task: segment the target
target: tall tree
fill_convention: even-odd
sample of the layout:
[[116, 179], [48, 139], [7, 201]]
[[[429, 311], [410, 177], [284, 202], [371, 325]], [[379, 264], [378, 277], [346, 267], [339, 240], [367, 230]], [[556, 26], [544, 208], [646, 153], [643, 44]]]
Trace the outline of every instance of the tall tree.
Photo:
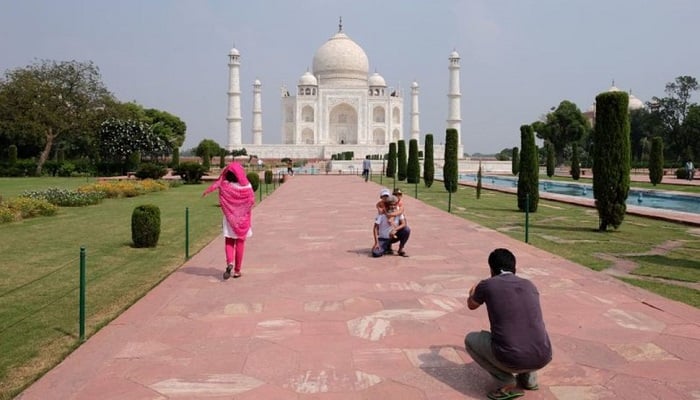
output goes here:
[[109, 119], [101, 124], [99, 133], [100, 139], [100, 155], [103, 160], [119, 163], [124, 163], [133, 155], [139, 153], [139, 160], [142, 156], [151, 159], [156, 159], [171, 153], [171, 149], [170, 144], [154, 133], [149, 125], [141, 121]]
[[3, 131], [23, 136], [23, 139], [37, 143], [41, 148], [37, 164], [37, 174], [41, 173], [42, 166], [48, 158], [57, 139], [63, 136], [89, 134], [96, 132], [103, 119], [105, 107], [114, 101], [112, 96], [103, 84], [98, 68], [91, 62], [65, 61], [61, 62], [44, 60], [26, 67], [7, 71], [4, 78], [0, 82], [0, 126]]
[[406, 143], [404, 140], [398, 140], [398, 151], [397, 155], [398, 159], [398, 181], [402, 181], [406, 180], [407, 174], [407, 164]]
[[395, 177], [396, 173], [396, 160], [397, 156], [396, 143], [389, 143], [389, 150], [387, 162], [386, 175], [387, 177], [391, 178]]
[[444, 152], [443, 179], [445, 189], [449, 192], [453, 193], [457, 191], [458, 187], [458, 130], [450, 128], [446, 130], [446, 138]]
[[554, 146], [549, 142], [545, 142], [546, 164], [546, 175], [550, 178], [554, 175], [555, 171], [555, 161]]
[[408, 157], [406, 177], [407, 183], [415, 184], [419, 183], [420, 173], [420, 164], [418, 154], [418, 141], [415, 139], [411, 139], [409, 142], [409, 152]]
[[520, 127], [521, 135], [521, 149], [519, 175], [517, 193], [517, 198], [518, 210], [523, 211], [536, 212], [538, 207], [539, 197], [539, 173], [538, 150], [535, 144], [535, 138], [533, 128], [529, 125], [523, 125]]
[[[146, 109], [145, 113], [149, 123], [152, 127], [153, 131], [162, 138], [170, 143], [175, 147], [181, 147], [184, 142], [186, 133], [186, 124], [180, 118], [165, 111], [154, 109]], [[219, 153], [210, 153], [214, 155]]]
[[649, 165], [648, 163], [650, 181], [654, 186], [661, 182], [663, 178], [663, 168], [664, 164], [663, 151], [663, 139], [657, 136], [652, 138], [650, 155], [649, 156]]
[[426, 134], [424, 146], [423, 180], [426, 187], [431, 187], [434, 180], [434, 157], [433, 138], [433, 134]]
[[211, 158], [211, 155], [217, 155], [221, 153], [224, 149], [215, 141], [211, 139], [202, 139], [195, 150], [195, 155], [203, 159], [205, 155], [205, 151]]
[[572, 143], [571, 169], [570, 172], [573, 180], [579, 180], [581, 173], [581, 168], [579, 156], [579, 147], [577, 143]]
[[596, 121], [593, 136], [594, 146], [593, 179], [593, 189], [596, 207], [599, 215], [599, 230], [605, 232], [610, 225], [616, 229], [622, 224], [626, 210], [626, 202], [630, 185], [630, 129], [628, 107], [629, 96], [624, 92], [606, 92], [599, 94], [596, 98]]
[[519, 172], [520, 160], [519, 152], [519, 148], [517, 147], [513, 147], [512, 152], [512, 175], [517, 176]]
[[692, 106], [696, 104], [690, 101], [693, 92], [697, 91], [700, 87], [696, 79], [690, 76], [679, 76], [672, 82], [666, 84], [665, 91], [667, 96], [663, 98], [653, 97], [649, 105], [653, 113], [661, 122], [664, 128], [664, 141], [668, 148], [668, 153], [672, 154], [676, 161], [680, 161], [687, 156], [687, 150], [693, 138], [689, 134], [689, 133], [684, 127], [684, 123]]
[[536, 133], [538, 138], [543, 139], [551, 143], [554, 147], [554, 151], [556, 159], [556, 165], [561, 165], [564, 161], [564, 150], [567, 145], [571, 143], [576, 142], [584, 138], [590, 129], [588, 121], [575, 104], [567, 100], [563, 100], [556, 109], [546, 115], [543, 121], [538, 121], [532, 124], [532, 127]]

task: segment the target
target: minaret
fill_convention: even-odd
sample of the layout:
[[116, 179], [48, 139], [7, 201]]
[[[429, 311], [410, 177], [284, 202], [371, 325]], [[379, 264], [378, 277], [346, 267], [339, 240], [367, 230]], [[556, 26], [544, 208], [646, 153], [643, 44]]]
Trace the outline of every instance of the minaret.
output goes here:
[[262, 121], [261, 98], [261, 83], [257, 78], [253, 85], [254, 100], [253, 109], [253, 125], [252, 129], [253, 135], [253, 145], [262, 145]]
[[418, 83], [414, 81], [411, 85], [411, 96], [412, 100], [411, 105], [411, 139], [416, 139], [419, 145], [420, 143], [420, 136], [419, 113], [419, 103], [418, 101], [419, 87]]
[[227, 118], [228, 128], [228, 141], [227, 150], [231, 151], [240, 147], [242, 143], [241, 124], [240, 87], [240, 53], [234, 46], [229, 53], [229, 79], [228, 102], [228, 114]]
[[461, 114], [460, 110], [461, 104], [460, 81], [460, 67], [459, 62], [460, 58], [458, 53], [453, 50], [449, 57], [449, 81], [448, 104], [448, 111], [447, 128], [457, 129], [458, 133], [458, 145], [461, 145]]

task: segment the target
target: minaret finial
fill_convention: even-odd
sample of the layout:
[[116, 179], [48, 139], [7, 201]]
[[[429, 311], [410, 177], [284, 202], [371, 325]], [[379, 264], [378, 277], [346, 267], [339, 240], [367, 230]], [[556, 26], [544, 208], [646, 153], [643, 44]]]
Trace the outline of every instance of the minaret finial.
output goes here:
[[612, 83], [613, 88], [615, 85], [615, 81], [613, 78]]
[[340, 16], [339, 19], [339, 31], [337, 32], [341, 33], [342, 31], [342, 16]]

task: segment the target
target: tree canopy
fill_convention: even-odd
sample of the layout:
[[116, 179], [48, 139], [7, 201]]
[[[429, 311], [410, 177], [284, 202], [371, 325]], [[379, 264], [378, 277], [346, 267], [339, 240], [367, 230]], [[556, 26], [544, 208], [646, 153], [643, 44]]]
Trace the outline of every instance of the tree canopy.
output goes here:
[[564, 150], [567, 145], [582, 140], [589, 133], [590, 129], [589, 123], [576, 105], [568, 100], [563, 100], [558, 107], [546, 115], [543, 121], [536, 121], [531, 125], [537, 137], [545, 140], [552, 144], [554, 149], [556, 164], [561, 164], [564, 160]]
[[91, 62], [66, 61], [62, 62], [43, 60], [26, 67], [7, 71], [0, 83], [0, 143], [26, 143], [40, 150], [37, 172], [39, 174], [55, 143], [61, 137], [88, 135], [94, 135], [103, 119], [106, 107], [114, 102], [114, 98], [104, 85], [97, 67]]

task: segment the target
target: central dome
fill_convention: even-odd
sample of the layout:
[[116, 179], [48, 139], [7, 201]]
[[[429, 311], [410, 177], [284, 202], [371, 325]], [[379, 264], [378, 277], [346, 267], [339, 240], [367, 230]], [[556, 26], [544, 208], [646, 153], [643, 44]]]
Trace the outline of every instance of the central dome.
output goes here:
[[318, 77], [321, 85], [325, 85], [329, 80], [338, 83], [348, 85], [367, 85], [369, 65], [368, 58], [362, 48], [342, 32], [338, 32], [319, 48], [316, 52], [313, 58], [313, 74]]

